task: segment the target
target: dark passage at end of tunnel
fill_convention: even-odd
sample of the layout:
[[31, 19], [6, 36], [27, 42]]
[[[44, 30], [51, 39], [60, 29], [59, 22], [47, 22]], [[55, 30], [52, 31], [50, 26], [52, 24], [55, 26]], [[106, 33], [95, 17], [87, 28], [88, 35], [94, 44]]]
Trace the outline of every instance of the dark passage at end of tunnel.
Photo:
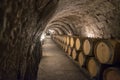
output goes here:
[[[39, 79], [48, 80], [59, 80], [58, 78], [65, 80], [81, 80], [85, 79], [85, 80], [89, 79], [98, 80], [120, 80], [120, 51], [120, 0], [0, 0], [0, 80], [35, 80]], [[50, 75], [47, 71], [52, 70], [57, 72]], [[68, 60], [64, 62], [60, 60], [59, 55], [63, 59]], [[82, 64], [86, 64], [81, 67], [81, 62], [85, 60]], [[53, 66], [57, 66], [49, 69], [49, 66]], [[52, 60], [54, 64], [53, 63], [45, 60]], [[52, 48], [54, 52], [49, 53]], [[68, 67], [68, 65], [72, 66], [75, 68]], [[48, 54], [48, 57], [43, 56]], [[39, 69], [42, 67], [44, 70]], [[79, 57], [83, 57], [80, 60]], [[53, 74], [59, 74], [56, 76]], [[68, 75], [62, 75], [67, 74], [68, 71]], [[57, 54], [57, 50], [59, 51]], [[60, 64], [56, 61], [60, 62]], [[67, 66], [62, 65], [64, 64]]]

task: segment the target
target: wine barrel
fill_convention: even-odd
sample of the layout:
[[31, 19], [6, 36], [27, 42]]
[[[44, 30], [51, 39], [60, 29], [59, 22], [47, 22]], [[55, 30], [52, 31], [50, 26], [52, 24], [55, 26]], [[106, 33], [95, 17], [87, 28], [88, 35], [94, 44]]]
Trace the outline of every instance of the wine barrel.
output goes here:
[[76, 60], [79, 53], [79, 51], [76, 51], [75, 47], [72, 51], [72, 57], [75, 61]]
[[93, 78], [97, 76], [98, 76], [98, 75], [100, 71], [100, 65], [98, 61], [93, 57], [92, 57], [88, 60], [87, 65], [87, 69], [90, 74], [91, 77]]
[[68, 47], [69, 46], [65, 45], [65, 50], [66, 54], [68, 51]]
[[71, 36], [70, 39], [70, 46], [71, 48], [75, 47], [76, 36], [75, 38], [75, 36]]
[[75, 42], [75, 46], [76, 50], [81, 50], [82, 48], [82, 39], [81, 39], [78, 37], [77, 37]]
[[107, 64], [111, 64], [120, 62], [120, 43], [114, 40], [104, 40], [100, 41], [96, 44], [95, 49], [95, 56], [98, 60], [100, 63]]
[[86, 58], [84, 54], [82, 53], [84, 52], [80, 52], [78, 56], [78, 60], [79, 64], [81, 67], [85, 66]]
[[93, 56], [94, 54], [94, 47], [96, 43], [99, 39], [95, 39], [89, 38], [88, 40], [88, 38], [84, 40], [83, 45], [83, 51], [85, 55], [89, 56]]
[[68, 47], [70, 43], [70, 38], [71, 37], [67, 36], [67, 43]]
[[68, 50], [68, 55], [71, 56], [72, 50], [72, 49], [69, 45]]
[[103, 80], [120, 80], [120, 69], [111, 67], [107, 69], [106, 69], [103, 74]]
[[65, 45], [67, 42], [67, 36], [64, 36], [64, 41], [63, 41]]

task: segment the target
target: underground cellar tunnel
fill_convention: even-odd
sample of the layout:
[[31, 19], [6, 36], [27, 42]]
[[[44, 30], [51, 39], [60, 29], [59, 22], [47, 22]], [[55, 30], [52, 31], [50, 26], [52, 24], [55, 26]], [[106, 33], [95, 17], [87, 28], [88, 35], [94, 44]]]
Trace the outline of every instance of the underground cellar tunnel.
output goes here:
[[[120, 22], [120, 0], [0, 0], [0, 80], [57, 80], [61, 79], [64, 80], [120, 80]], [[52, 74], [52, 69], [57, 71], [58, 70], [59, 72], [54, 73], [55, 75]], [[45, 72], [50, 74], [48, 75], [43, 73]], [[51, 74], [52, 75], [47, 71], [51, 70]], [[59, 61], [62, 63], [57, 63]], [[47, 36], [44, 38], [43, 36]], [[52, 64], [55, 62], [56, 64]], [[51, 78], [50, 76], [54, 76]]]

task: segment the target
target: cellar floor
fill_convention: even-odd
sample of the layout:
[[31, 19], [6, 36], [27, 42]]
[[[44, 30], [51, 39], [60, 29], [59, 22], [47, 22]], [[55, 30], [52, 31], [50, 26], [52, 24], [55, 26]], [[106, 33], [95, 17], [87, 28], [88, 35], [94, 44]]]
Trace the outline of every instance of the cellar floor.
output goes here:
[[67, 57], [66, 53], [61, 49], [52, 41], [50, 37], [49, 37], [45, 38], [45, 39], [43, 47], [43, 56], [39, 65], [39, 67], [37, 79], [38, 80], [91, 80], [89, 79], [88, 79], [86, 75], [84, 74], [83, 73], [77, 65], [75, 65], [75, 64], [71, 59]]

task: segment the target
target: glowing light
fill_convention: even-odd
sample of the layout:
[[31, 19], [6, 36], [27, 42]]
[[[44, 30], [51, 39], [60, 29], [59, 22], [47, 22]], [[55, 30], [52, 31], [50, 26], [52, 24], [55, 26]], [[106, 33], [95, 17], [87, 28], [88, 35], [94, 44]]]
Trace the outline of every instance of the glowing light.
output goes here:
[[49, 28], [49, 31], [50, 33], [54, 33], [54, 30], [50, 30]]
[[87, 37], [94, 37], [95, 36], [93, 30], [93, 29], [88, 26], [86, 26], [85, 29], [86, 29], [85, 32]]
[[94, 34], [88, 33], [87, 32], [87, 36], [90, 37], [94, 37]]
[[42, 34], [40, 39], [42, 42], [45, 38], [45, 34]]

